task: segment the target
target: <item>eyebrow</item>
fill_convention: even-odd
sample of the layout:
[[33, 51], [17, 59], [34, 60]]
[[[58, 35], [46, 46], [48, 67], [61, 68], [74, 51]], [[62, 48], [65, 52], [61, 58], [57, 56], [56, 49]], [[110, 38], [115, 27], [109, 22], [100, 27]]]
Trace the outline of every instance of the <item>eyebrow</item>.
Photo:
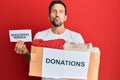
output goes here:
[[[66, 11], [63, 9], [59, 10], [62, 11]], [[50, 9], [53, 10], [57, 10], [55, 9]]]

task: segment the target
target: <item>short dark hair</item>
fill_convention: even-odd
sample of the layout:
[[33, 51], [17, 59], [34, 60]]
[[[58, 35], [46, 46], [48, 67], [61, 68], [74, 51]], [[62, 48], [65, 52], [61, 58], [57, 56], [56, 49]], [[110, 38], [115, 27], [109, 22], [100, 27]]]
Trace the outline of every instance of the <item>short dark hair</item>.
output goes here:
[[67, 12], [65, 3], [60, 0], [55, 0], [51, 2], [49, 6], [49, 15], [51, 11], [51, 7], [56, 4], [60, 4], [64, 6], [65, 10], [65, 16]]

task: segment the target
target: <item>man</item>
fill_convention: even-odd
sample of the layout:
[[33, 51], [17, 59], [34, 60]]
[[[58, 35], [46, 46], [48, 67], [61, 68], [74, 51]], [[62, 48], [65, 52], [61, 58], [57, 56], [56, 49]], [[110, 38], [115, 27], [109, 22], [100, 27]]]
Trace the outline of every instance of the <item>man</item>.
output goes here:
[[[81, 35], [77, 33], [65, 28], [64, 23], [67, 19], [67, 17], [66, 13], [67, 15], [66, 6], [61, 0], [54, 0], [56, 1], [52, 1], [49, 7], [49, 18], [52, 25], [52, 28], [36, 33], [35, 37], [33, 38], [36, 39], [50, 40], [55, 39], [64, 39], [65, 41], [77, 43], [84, 43], [84, 41]], [[30, 53], [25, 44], [23, 41], [18, 41], [15, 46], [15, 52], [19, 54], [23, 54], [27, 57], [25, 58], [30, 58], [30, 54], [28, 53]]]

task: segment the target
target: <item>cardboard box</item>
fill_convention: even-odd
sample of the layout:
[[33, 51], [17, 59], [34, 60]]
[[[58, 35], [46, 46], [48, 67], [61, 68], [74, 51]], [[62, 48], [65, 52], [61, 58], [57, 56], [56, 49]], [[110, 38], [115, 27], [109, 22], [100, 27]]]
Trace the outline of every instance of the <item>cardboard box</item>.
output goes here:
[[[100, 58], [100, 52], [98, 48], [92, 48], [91, 50], [87, 51], [76, 51], [64, 50], [60, 50], [48, 48], [38, 47], [32, 46], [31, 49], [31, 57], [29, 73], [30, 76], [44, 77], [51, 78], [65, 78], [67, 80], [98, 80], [98, 74]], [[56, 60], [59, 61], [61, 61], [62, 64], [57, 63], [55, 62]], [[54, 58], [49, 58], [51, 57], [47, 55], [50, 55]], [[80, 64], [75, 64], [75, 63], [79, 63]], [[58, 57], [60, 56], [62, 55], [62, 57]], [[64, 61], [67, 63], [63, 63]], [[45, 59], [46, 54], [47, 56]], [[46, 64], [46, 65], [42, 65], [45, 64]], [[79, 58], [80, 56], [80, 60]], [[68, 60], [66, 61], [64, 60]], [[47, 67], [45, 66], [47, 65]], [[56, 51], [58, 52], [55, 52]]]

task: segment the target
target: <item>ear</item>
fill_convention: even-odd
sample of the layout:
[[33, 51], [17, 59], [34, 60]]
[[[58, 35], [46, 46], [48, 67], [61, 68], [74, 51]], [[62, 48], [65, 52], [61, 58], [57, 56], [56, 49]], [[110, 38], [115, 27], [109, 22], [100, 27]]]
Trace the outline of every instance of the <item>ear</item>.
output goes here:
[[65, 22], [67, 19], [67, 15], [65, 15]]
[[50, 20], [50, 15], [48, 15], [48, 19]]

